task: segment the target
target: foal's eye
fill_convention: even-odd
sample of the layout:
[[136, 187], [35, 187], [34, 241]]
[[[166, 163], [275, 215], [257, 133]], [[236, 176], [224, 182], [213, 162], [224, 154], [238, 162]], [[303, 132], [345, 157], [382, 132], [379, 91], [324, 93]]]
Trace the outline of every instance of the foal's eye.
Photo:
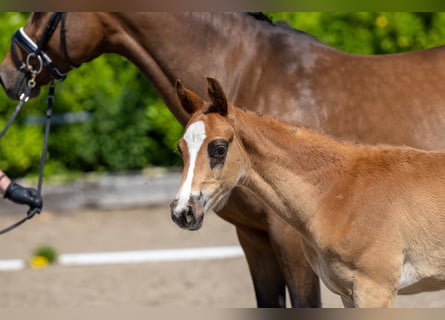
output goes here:
[[228, 141], [227, 141], [223, 139], [217, 139], [212, 141], [211, 141], [208, 146], [208, 155], [210, 159], [210, 166], [212, 169], [216, 166], [219, 165], [223, 165], [226, 157], [229, 145]]
[[224, 157], [226, 153], [226, 146], [222, 145], [218, 145], [214, 150], [213, 156], [219, 158]]

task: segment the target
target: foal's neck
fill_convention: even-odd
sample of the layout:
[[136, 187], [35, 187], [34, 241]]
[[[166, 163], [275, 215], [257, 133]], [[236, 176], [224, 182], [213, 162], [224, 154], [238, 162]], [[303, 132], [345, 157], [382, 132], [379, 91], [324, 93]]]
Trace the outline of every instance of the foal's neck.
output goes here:
[[348, 161], [349, 145], [340, 142], [307, 129], [300, 128], [263, 116], [237, 110], [238, 114], [235, 123], [237, 133], [250, 164], [247, 175], [242, 183], [263, 199], [286, 219], [290, 221], [295, 225], [300, 225], [309, 219], [312, 214], [317, 210], [317, 203], [320, 203], [319, 199], [329, 192], [333, 184], [345, 169]]

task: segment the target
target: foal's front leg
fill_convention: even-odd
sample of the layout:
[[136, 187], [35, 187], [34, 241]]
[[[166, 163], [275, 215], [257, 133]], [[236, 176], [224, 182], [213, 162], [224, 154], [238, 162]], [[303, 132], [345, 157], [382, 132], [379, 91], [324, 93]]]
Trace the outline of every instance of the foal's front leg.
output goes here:
[[353, 301], [354, 307], [359, 308], [388, 308], [393, 306], [395, 298], [397, 292], [395, 284], [391, 284], [373, 279], [363, 277], [355, 279], [353, 287]]

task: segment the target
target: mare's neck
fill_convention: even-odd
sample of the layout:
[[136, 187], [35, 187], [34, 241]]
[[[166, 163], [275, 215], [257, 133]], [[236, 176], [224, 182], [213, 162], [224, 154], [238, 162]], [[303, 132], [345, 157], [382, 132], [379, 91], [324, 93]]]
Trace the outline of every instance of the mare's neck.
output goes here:
[[249, 165], [245, 176], [241, 183], [255, 193], [286, 220], [304, 232], [305, 225], [317, 210], [321, 198], [327, 194], [346, 168], [351, 148], [347, 145], [313, 131], [296, 127], [267, 117], [237, 110], [236, 131], [242, 147], [245, 152]]
[[[205, 77], [212, 77], [220, 80], [230, 98], [239, 94], [237, 91], [240, 74], [253, 74], [246, 71], [246, 65], [251, 65], [251, 57], [258, 49], [252, 46], [255, 38], [255, 28], [265, 21], [257, 21], [252, 17], [239, 13], [218, 14], [206, 13], [147, 13], [128, 13], [110, 14], [109, 18], [113, 25], [114, 32], [109, 41], [109, 50], [120, 54], [126, 57], [136, 65], [142, 71], [155, 87], [166, 104], [181, 123], [185, 124], [189, 117], [179, 105], [174, 88], [174, 84], [178, 78], [192, 90], [205, 97]], [[239, 72], [231, 72], [234, 70], [244, 70]]]

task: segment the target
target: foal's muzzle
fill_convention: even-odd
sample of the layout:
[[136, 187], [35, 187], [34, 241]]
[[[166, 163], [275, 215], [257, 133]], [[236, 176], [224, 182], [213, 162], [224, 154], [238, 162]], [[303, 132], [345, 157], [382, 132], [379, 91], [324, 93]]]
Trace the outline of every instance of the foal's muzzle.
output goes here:
[[177, 199], [173, 200], [170, 205], [171, 210], [171, 214], [172, 220], [180, 227], [192, 231], [200, 229], [202, 225], [204, 216], [204, 206], [203, 201], [197, 197], [191, 197], [185, 205], [179, 205], [179, 200]]

